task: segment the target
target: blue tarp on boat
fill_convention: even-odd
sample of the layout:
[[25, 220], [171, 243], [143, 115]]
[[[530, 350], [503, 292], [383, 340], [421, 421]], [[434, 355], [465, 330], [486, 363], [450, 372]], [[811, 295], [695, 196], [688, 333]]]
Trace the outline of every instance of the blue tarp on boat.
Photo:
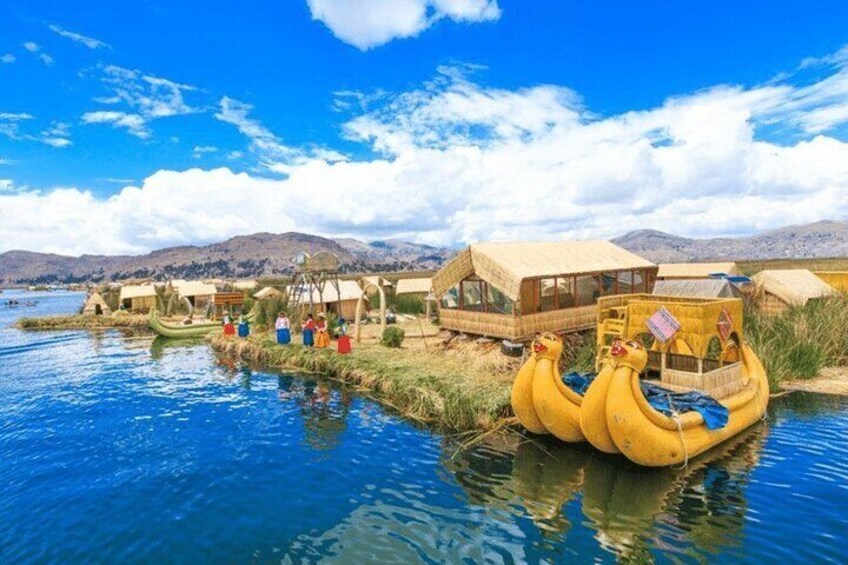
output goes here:
[[[642, 391], [650, 405], [656, 410], [670, 417], [675, 410], [680, 414], [691, 411], [695, 411], [701, 414], [708, 429], [718, 429], [723, 427], [728, 423], [729, 411], [712, 397], [700, 391], [692, 391], [684, 393], [673, 392], [658, 385], [642, 380], [641, 385]], [[597, 374], [591, 373], [570, 372], [561, 377], [564, 384], [581, 396], [584, 396]]]
[[695, 411], [701, 414], [708, 429], [712, 430], [724, 427], [727, 423], [729, 415], [728, 409], [719, 403], [712, 397], [700, 391], [692, 391], [684, 393], [672, 392], [658, 385], [641, 380], [641, 389], [649, 403], [654, 409], [668, 416], [672, 415], [673, 411], [680, 413]]
[[571, 372], [561, 377], [565, 385], [581, 396], [583, 396], [597, 375], [594, 373], [589, 373]]

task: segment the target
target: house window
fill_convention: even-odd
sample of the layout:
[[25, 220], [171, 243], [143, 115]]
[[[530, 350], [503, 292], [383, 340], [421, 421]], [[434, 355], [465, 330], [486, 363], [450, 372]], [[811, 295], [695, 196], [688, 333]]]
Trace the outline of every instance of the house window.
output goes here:
[[576, 294], [574, 286], [575, 277], [570, 276], [565, 277], [557, 277], [557, 293], [558, 309], [575, 307], [576, 303]]
[[442, 308], [449, 309], [458, 309], [460, 306], [460, 285], [456, 285], [451, 288], [442, 296], [441, 300], [441, 304]]
[[539, 279], [539, 311], [551, 311], [557, 309], [556, 298], [556, 279], [554, 278]]
[[466, 280], [462, 282], [462, 309], [469, 311], [484, 311], [483, 292], [483, 281], [479, 280]]
[[617, 272], [606, 272], [599, 275], [600, 293], [601, 296], [607, 296], [617, 294]]
[[600, 293], [599, 281], [599, 277], [595, 275], [581, 275], [576, 277], [576, 293], [578, 306], [586, 306], [595, 304]]
[[629, 294], [640, 291], [634, 289], [634, 271], [622, 271], [617, 274], [618, 282], [618, 294]]
[[512, 315], [514, 312], [514, 302], [499, 290], [490, 284], [486, 284], [486, 304], [487, 312], [491, 313]]

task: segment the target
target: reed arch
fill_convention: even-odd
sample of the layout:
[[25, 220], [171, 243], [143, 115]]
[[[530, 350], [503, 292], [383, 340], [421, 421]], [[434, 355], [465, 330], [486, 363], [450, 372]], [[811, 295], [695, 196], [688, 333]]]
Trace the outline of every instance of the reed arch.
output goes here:
[[359, 297], [356, 307], [355, 319], [356, 333], [355, 339], [357, 343], [361, 343], [361, 322], [362, 312], [364, 305], [364, 301], [367, 296], [367, 291], [373, 287], [378, 291], [380, 298], [380, 309], [381, 333], [386, 327], [386, 301], [385, 292], [380, 284], [366, 283], [363, 288], [362, 292]]

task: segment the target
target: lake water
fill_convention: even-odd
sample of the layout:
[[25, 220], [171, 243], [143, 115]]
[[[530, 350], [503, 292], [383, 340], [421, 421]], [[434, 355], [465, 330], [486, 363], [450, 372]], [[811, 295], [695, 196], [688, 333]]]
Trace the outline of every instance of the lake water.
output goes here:
[[451, 441], [400, 419], [347, 388], [314, 378], [258, 372], [217, 360], [206, 345], [166, 343], [143, 334], [70, 332], [24, 333], [7, 327], [20, 316], [73, 312], [82, 304], [82, 294], [56, 293], [31, 295], [40, 302], [35, 307], [7, 308], [2, 304], [16, 293], [0, 294], [0, 562], [147, 562], [216, 563], [283, 562], [395, 563], [651, 561], [664, 562], [845, 562], [848, 543], [848, 402], [838, 397], [787, 395], [771, 402], [768, 421], [682, 470], [642, 470], [615, 458], [551, 442], [523, 442], [501, 437], [456, 456]]

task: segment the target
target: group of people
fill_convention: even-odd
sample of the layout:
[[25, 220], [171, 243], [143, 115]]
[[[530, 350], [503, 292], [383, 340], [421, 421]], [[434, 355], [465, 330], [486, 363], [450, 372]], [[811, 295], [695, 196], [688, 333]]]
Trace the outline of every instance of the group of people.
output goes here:
[[[301, 325], [301, 330], [303, 345], [308, 347], [325, 348], [329, 347], [331, 342], [325, 313], [319, 313], [317, 321], [310, 313]], [[275, 325], [278, 344], [291, 344], [291, 323], [285, 312], [280, 312]], [[337, 342], [337, 351], [342, 354], [350, 353], [352, 349], [349, 336], [347, 334], [347, 325], [345, 319], [340, 316], [337, 327], [339, 334]]]
[[233, 336], [237, 333], [239, 337], [245, 338], [249, 336], [250, 331], [248, 322], [243, 313], [239, 315], [237, 323], [238, 328], [234, 325], [229, 312], [225, 311], [223, 314], [222, 320], [224, 327], [224, 336]]

